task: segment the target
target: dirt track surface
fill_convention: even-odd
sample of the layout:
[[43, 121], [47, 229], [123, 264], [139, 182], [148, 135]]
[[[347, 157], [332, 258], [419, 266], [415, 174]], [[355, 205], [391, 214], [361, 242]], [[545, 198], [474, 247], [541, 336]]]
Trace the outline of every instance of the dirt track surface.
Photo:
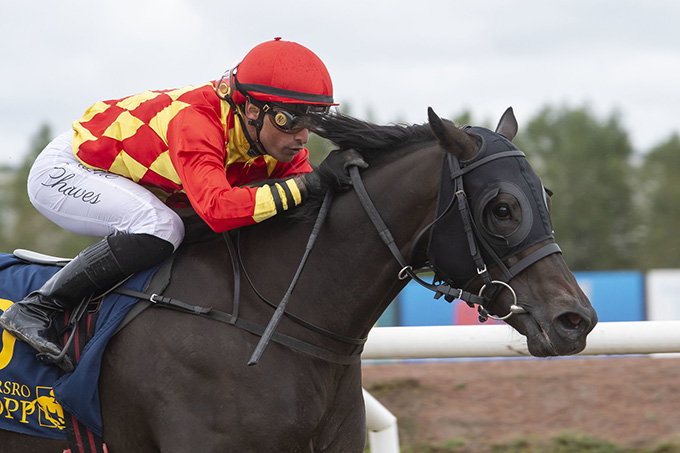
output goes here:
[[565, 433], [576, 433], [609, 440], [621, 446], [653, 446], [665, 441], [680, 442], [680, 358], [622, 357], [436, 362], [363, 364], [364, 387], [398, 418], [401, 446], [426, 445], [441, 445], [451, 441], [463, 441], [467, 451], [489, 451], [492, 444], [505, 443], [520, 438], [547, 439]]

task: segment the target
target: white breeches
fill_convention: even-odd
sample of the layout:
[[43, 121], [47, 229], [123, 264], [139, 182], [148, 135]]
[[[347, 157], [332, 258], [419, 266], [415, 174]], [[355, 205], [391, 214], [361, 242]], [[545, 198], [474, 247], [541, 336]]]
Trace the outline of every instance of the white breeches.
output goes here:
[[121, 233], [138, 234], [149, 234], [171, 242], [176, 249], [184, 238], [184, 226], [180, 216], [163, 203], [146, 188], [124, 177], [103, 171], [90, 169], [81, 164], [73, 154], [71, 145], [72, 131], [63, 134], [54, 139], [40, 154], [33, 165], [28, 178], [28, 193], [31, 203], [46, 217], [63, 228], [80, 235], [100, 237]]

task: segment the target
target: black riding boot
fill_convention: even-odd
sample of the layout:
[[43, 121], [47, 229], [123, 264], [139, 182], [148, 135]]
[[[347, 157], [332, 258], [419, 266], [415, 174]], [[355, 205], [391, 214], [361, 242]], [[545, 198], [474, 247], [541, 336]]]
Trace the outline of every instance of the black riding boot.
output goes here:
[[[58, 313], [75, 307], [86, 298], [109, 289], [122, 280], [135, 272], [153, 266], [169, 256], [174, 248], [169, 242], [150, 235], [142, 234], [125, 234], [107, 238], [85, 249], [51, 278], [38, 290], [30, 294], [23, 300], [10, 306], [0, 317], [0, 326], [17, 338], [27, 343], [41, 353], [57, 355], [62, 351], [58, 344], [57, 333], [52, 326], [53, 320]], [[72, 368], [69, 361], [58, 365], [67, 371]]]

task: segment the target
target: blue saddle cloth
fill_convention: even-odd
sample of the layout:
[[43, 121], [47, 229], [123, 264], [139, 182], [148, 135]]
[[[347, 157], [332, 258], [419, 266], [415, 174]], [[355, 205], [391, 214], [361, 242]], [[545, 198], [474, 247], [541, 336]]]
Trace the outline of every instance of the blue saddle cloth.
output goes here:
[[[79, 421], [98, 435], [102, 436], [102, 423], [98, 390], [98, 381], [101, 365], [101, 359], [108, 342], [123, 319], [138, 299], [117, 294], [110, 294], [104, 298], [96, 323], [94, 335], [83, 350], [74, 372], [61, 376], [57, 366], [44, 366], [35, 359], [35, 350], [2, 330], [2, 341], [0, 345], [0, 428], [37, 436], [58, 439], [66, 439], [64, 428], [64, 410], [76, 417]], [[28, 264], [12, 255], [0, 254], [0, 310], [5, 311], [12, 303], [22, 299], [31, 292], [36, 290], [60, 268], [52, 266]], [[125, 287], [143, 292], [158, 269], [156, 267], [133, 276], [125, 283]]]

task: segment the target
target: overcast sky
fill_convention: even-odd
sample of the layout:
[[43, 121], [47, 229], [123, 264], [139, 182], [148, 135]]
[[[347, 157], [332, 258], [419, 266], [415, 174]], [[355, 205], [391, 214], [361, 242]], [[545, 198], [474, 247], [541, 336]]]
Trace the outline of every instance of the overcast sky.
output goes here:
[[0, 5], [0, 164], [18, 165], [29, 147], [29, 140], [42, 123], [48, 123], [56, 134], [66, 130], [95, 101], [118, 98], [149, 89], [175, 88], [216, 79], [256, 44], [278, 36], [306, 45], [324, 60], [333, 78], [336, 100], [350, 106], [352, 114], [366, 118], [370, 110], [377, 122], [405, 121], [423, 123], [428, 105], [445, 117], [470, 109], [477, 121], [494, 123], [507, 106], [513, 106], [521, 128], [544, 105], [588, 106], [602, 119], [618, 111], [636, 151], [646, 151], [680, 129], [680, 2], [674, 0], [656, 1], [537, 0], [515, 1], [391, 0], [387, 1], [321, 0], [258, 1], [248, 0], [39, 0], [27, 2], [7, 0]]

